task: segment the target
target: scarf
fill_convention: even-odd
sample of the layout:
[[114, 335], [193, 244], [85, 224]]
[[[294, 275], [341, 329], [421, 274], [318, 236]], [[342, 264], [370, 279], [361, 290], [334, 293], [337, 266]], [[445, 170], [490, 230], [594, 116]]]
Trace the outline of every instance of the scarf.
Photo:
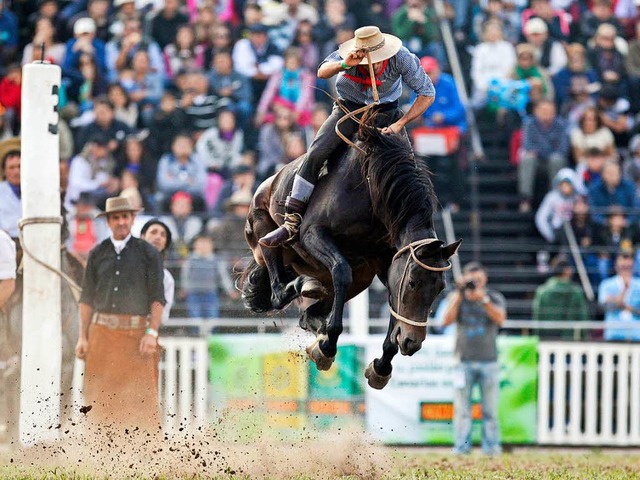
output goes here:
[[[368, 88], [372, 88], [372, 83], [368, 68], [368, 66], [358, 65], [356, 66], [357, 72], [363, 77], [347, 74], [343, 75], [354, 82], [362, 85], [362, 90], [364, 91]], [[375, 76], [375, 83], [378, 88], [382, 85], [380, 78], [384, 72], [388, 64], [388, 59], [384, 61], [382, 67], [379, 72]]]
[[284, 69], [282, 80], [280, 84], [279, 95], [282, 98], [294, 104], [297, 102], [301, 88], [300, 82], [301, 70], [288, 70]]

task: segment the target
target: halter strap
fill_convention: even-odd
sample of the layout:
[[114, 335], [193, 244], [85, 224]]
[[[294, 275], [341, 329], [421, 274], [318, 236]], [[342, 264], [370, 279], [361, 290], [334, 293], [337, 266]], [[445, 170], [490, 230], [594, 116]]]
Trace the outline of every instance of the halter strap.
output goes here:
[[397, 313], [390, 304], [390, 312], [393, 317], [409, 325], [420, 327], [427, 327], [427, 321], [423, 322], [412, 320], [399, 314], [400, 308], [400, 303], [404, 287], [404, 280], [405, 280], [409, 265], [409, 261], [412, 260], [422, 268], [431, 271], [440, 272], [450, 270], [452, 267], [450, 260], [447, 260], [447, 265], [443, 267], [434, 267], [421, 262], [416, 256], [415, 251], [422, 246], [428, 245], [439, 240], [436, 238], [428, 238], [412, 242], [397, 251], [392, 260], [394, 261], [409, 249], [410, 254], [407, 258], [400, 283], [400, 293], [398, 297]]

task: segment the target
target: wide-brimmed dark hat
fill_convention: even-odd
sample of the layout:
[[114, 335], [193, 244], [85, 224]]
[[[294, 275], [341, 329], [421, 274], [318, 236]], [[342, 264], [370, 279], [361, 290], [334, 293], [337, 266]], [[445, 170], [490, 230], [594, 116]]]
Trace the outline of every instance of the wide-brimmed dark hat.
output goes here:
[[130, 202], [128, 198], [119, 196], [108, 198], [106, 201], [105, 211], [98, 214], [97, 217], [106, 216], [112, 213], [127, 212], [131, 212], [136, 213], [140, 210], [132, 207]]

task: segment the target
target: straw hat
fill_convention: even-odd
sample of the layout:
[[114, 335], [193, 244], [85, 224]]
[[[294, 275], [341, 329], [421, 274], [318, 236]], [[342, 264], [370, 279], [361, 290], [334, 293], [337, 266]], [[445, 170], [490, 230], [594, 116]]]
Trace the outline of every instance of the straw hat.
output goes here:
[[4, 163], [7, 155], [11, 152], [17, 151], [20, 152], [21, 150], [21, 144], [20, 137], [14, 137], [0, 142], [0, 181], [3, 180]]
[[117, 197], [111, 197], [106, 200], [106, 206], [105, 211], [98, 214], [97, 217], [106, 216], [112, 213], [125, 212], [131, 212], [136, 213], [140, 210], [133, 208], [128, 198], [119, 196]]
[[[347, 57], [349, 53], [355, 50], [364, 49], [369, 51], [372, 63], [380, 62], [392, 57], [399, 51], [402, 46], [402, 42], [399, 38], [389, 34], [383, 34], [377, 26], [366, 26], [355, 30], [355, 37], [341, 44], [338, 49], [338, 53], [343, 59]], [[359, 64], [368, 64], [367, 59], [365, 56]]]

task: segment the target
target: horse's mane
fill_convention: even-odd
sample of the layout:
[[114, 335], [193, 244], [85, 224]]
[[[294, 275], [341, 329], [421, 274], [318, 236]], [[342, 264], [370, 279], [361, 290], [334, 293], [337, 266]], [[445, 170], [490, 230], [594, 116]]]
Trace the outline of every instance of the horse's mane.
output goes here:
[[396, 243], [401, 232], [411, 218], [417, 222], [411, 227], [429, 229], [433, 227], [432, 217], [437, 200], [435, 195], [430, 172], [424, 162], [416, 161], [411, 146], [402, 134], [383, 134], [373, 126], [374, 120], [370, 116], [370, 121], [362, 124], [359, 133], [360, 141], [358, 145], [365, 151], [356, 156], [361, 163], [363, 177], [368, 180], [371, 199], [375, 215], [381, 220], [388, 230], [388, 240], [392, 243]]

